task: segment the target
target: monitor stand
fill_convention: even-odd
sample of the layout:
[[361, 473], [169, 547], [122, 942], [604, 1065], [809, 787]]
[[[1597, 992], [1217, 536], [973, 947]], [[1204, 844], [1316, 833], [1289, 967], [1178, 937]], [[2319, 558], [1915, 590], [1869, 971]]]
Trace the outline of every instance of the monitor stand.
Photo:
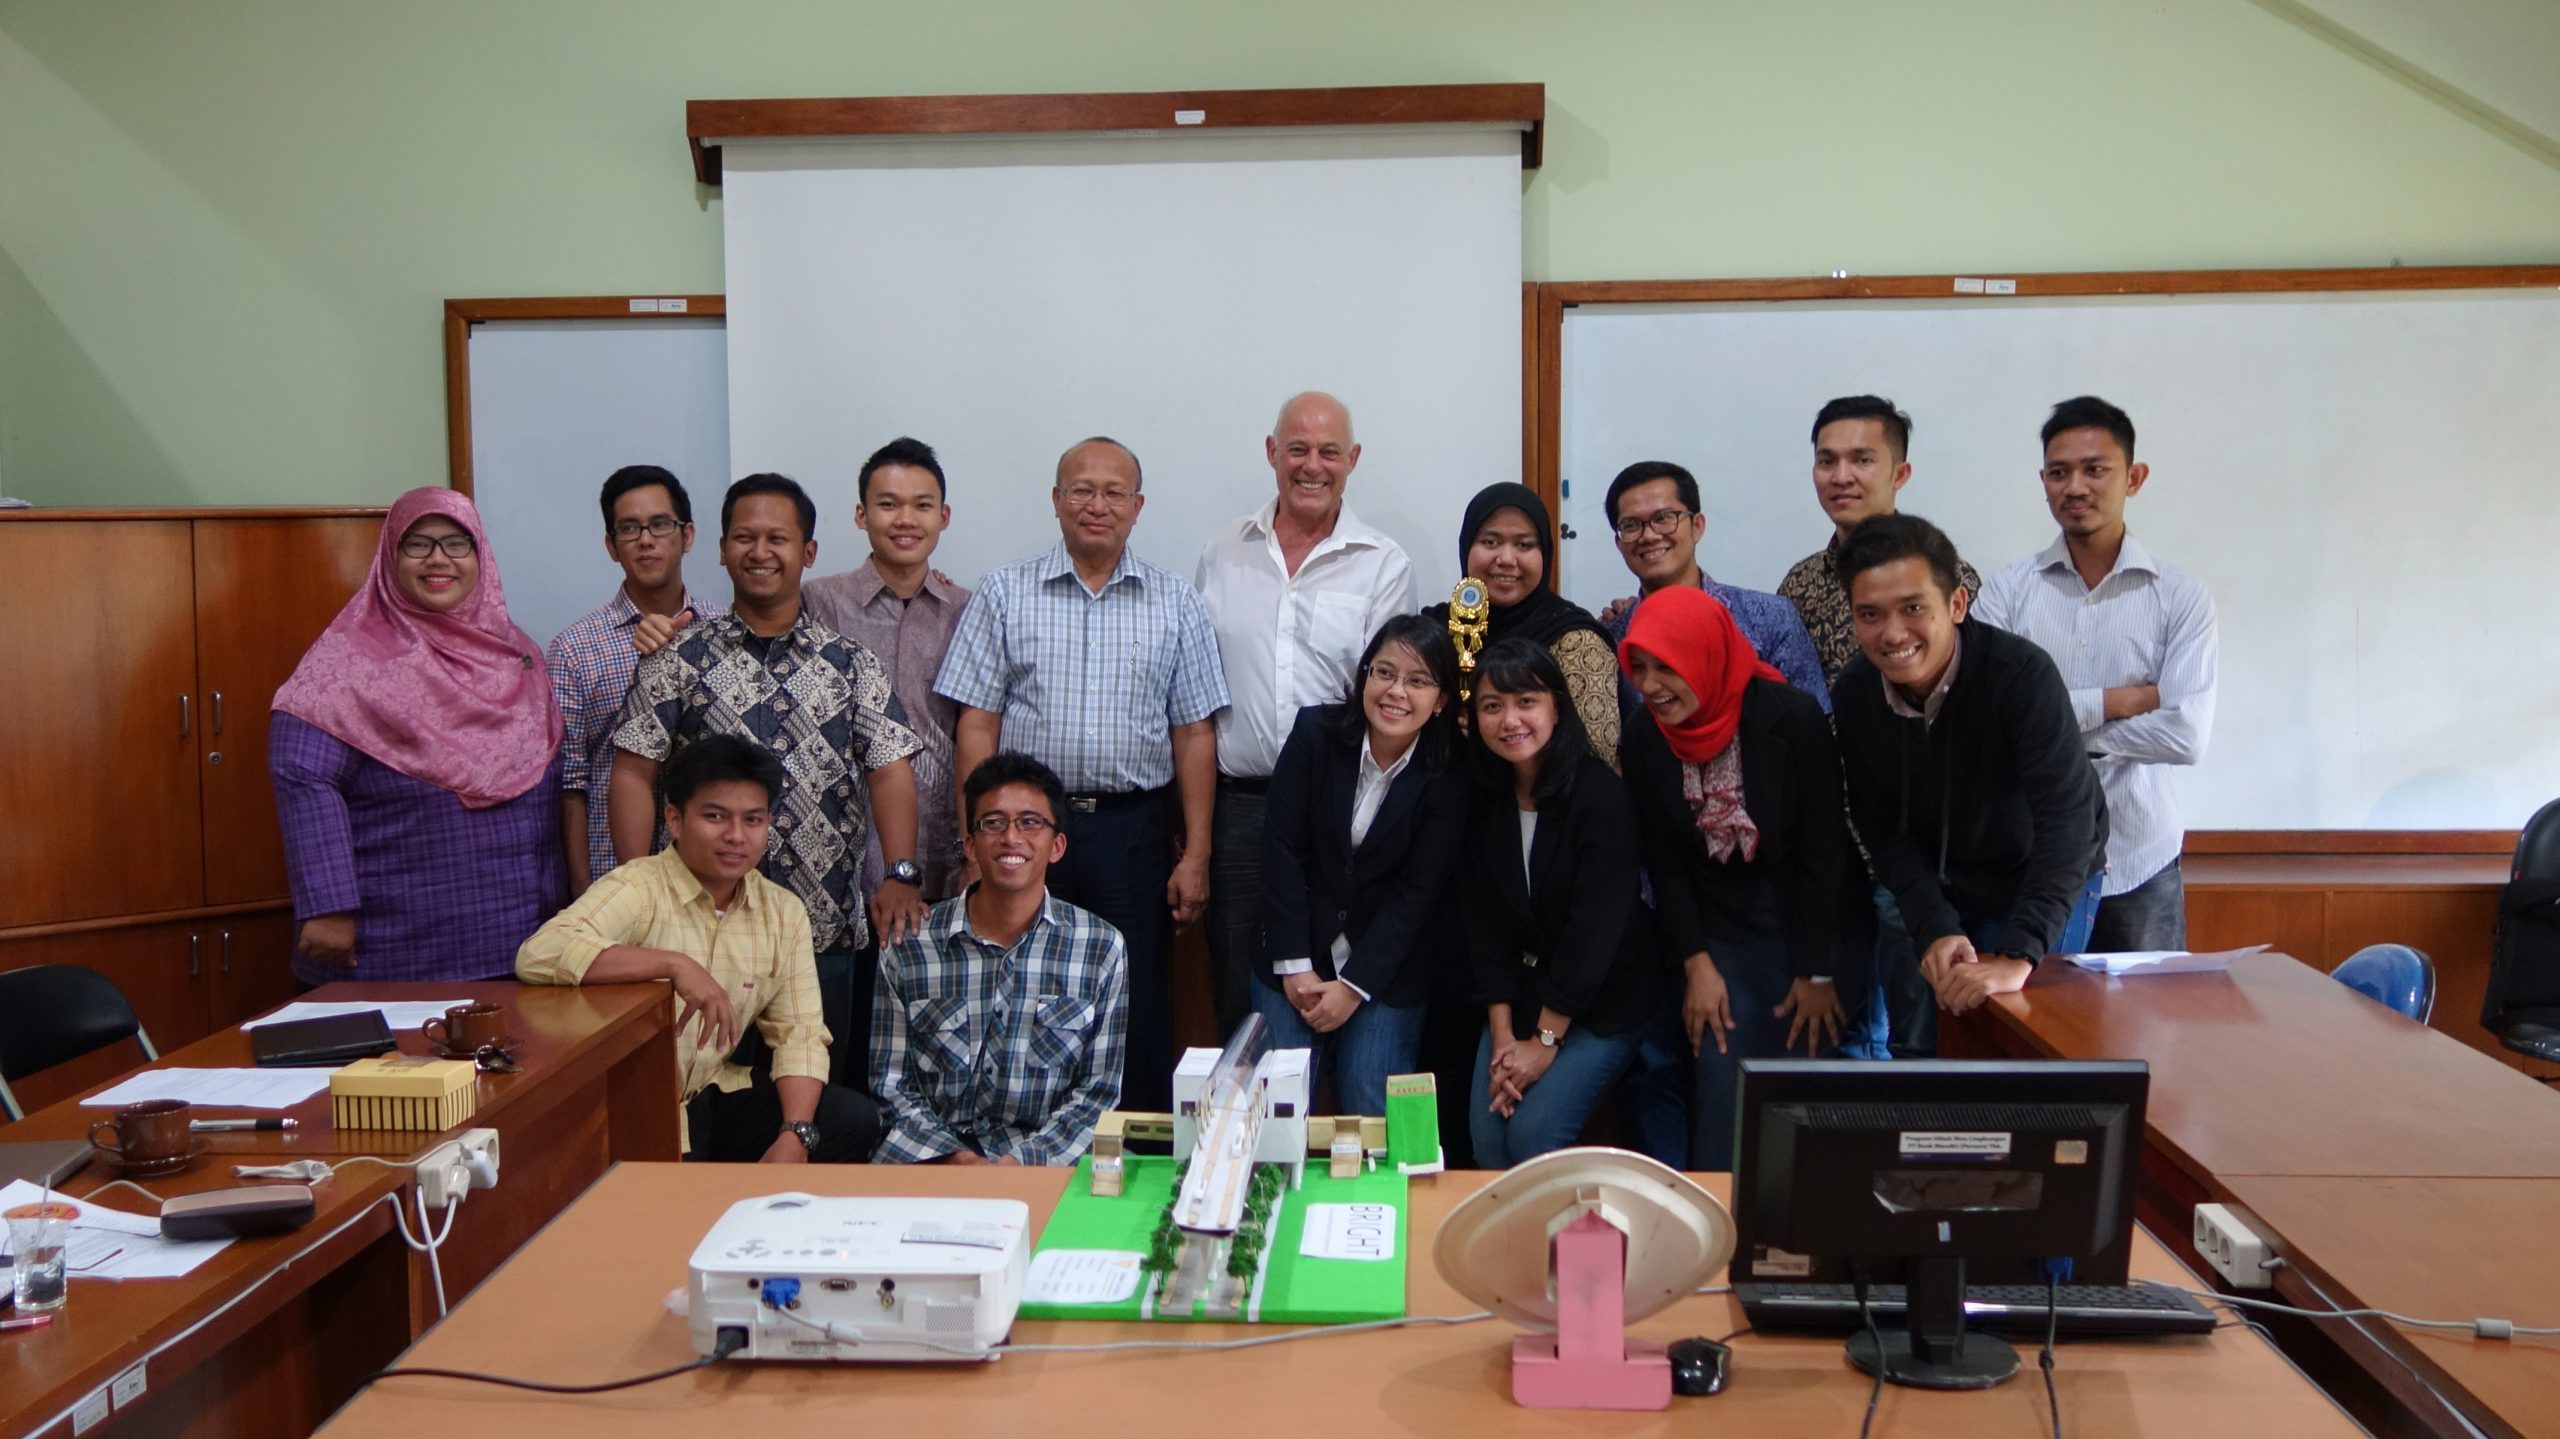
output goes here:
[[1932, 1258], [1907, 1262], [1905, 1315], [1900, 1325], [1878, 1325], [1856, 1332], [1847, 1342], [1848, 1358], [1863, 1373], [1881, 1373], [1885, 1381], [1909, 1387], [1948, 1390], [1987, 1389], [2011, 1379], [2019, 1369], [2018, 1351], [2005, 1341], [1983, 1334], [1967, 1332], [1963, 1304], [1965, 1283], [1962, 1259]]

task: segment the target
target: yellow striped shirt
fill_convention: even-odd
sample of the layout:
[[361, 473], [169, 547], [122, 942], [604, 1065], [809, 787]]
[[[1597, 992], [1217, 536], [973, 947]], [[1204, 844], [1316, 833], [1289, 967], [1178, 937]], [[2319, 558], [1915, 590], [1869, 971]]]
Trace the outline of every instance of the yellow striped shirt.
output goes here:
[[[740, 1025], [756, 1024], [772, 1047], [772, 1076], [826, 1079], [830, 1070], [808, 913], [797, 896], [755, 872], [748, 873], [727, 912], [715, 912], [705, 889], [671, 847], [645, 859], [610, 870], [523, 944], [515, 961], [520, 981], [541, 984], [577, 985], [600, 954], [617, 945], [681, 952], [703, 966], [729, 998]], [[730, 1092], [749, 1086], [752, 1076], [718, 1047], [697, 1045], [698, 1032], [677, 1037], [682, 1099], [689, 1100], [706, 1086]]]

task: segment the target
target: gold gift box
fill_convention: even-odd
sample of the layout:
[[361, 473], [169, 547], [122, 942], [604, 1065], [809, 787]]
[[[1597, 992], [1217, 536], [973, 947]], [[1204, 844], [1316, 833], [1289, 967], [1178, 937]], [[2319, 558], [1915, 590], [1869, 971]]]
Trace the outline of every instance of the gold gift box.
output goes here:
[[476, 1065], [470, 1061], [438, 1059], [400, 1054], [388, 1054], [354, 1061], [338, 1069], [331, 1077], [332, 1117], [336, 1129], [439, 1131], [467, 1122], [476, 1112]]

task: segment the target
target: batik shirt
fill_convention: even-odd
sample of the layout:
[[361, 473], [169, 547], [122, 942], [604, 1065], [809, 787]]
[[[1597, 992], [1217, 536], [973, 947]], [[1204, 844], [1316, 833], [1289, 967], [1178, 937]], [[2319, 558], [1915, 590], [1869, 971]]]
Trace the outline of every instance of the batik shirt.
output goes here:
[[661, 763], [695, 739], [723, 733], [749, 739], [770, 751], [785, 769], [785, 785], [775, 805], [763, 873], [796, 893], [807, 909], [815, 949], [821, 953], [862, 948], [870, 938], [858, 874], [872, 817], [865, 775], [916, 753], [921, 741], [890, 716], [891, 682], [874, 656], [803, 611], [789, 631], [770, 638], [755, 635], [733, 612], [703, 619], [681, 631], [670, 646], [640, 661], [614, 740], [620, 748]]
[[[1852, 624], [1851, 606], [1837, 569], [1837, 539], [1832, 543], [1794, 565], [1779, 585], [1775, 594], [1793, 603], [1820, 659], [1825, 685], [1836, 685], [1841, 669], [1861, 651]], [[1969, 595], [1980, 596], [1982, 583], [1973, 567], [1959, 560], [1960, 581]]]

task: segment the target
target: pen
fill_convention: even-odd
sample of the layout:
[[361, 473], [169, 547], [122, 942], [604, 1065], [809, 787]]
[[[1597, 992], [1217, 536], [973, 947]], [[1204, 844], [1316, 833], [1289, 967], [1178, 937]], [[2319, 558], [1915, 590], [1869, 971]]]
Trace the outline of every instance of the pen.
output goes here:
[[296, 1121], [290, 1117], [272, 1116], [252, 1119], [192, 1120], [189, 1127], [191, 1132], [260, 1131], [286, 1130], [296, 1127]]
[[50, 1313], [44, 1313], [29, 1316], [0, 1320], [0, 1332], [37, 1328], [46, 1326], [53, 1322], [54, 1315]]

